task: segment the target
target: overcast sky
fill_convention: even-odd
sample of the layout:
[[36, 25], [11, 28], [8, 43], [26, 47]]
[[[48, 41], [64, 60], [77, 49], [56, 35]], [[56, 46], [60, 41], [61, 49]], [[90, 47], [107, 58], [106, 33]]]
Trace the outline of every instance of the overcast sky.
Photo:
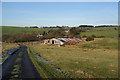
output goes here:
[[45, 26], [65, 25], [71, 26], [75, 26], [83, 24], [97, 25], [112, 24], [118, 24], [118, 3], [116, 2], [3, 2], [2, 5], [2, 18], [3, 24], [1, 25], [14, 26], [28, 26], [32, 25]]

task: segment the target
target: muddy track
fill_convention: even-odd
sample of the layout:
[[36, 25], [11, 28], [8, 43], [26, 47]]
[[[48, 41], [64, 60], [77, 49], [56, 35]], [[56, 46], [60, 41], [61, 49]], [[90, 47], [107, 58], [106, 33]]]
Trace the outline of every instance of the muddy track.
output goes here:
[[27, 51], [27, 47], [25, 46], [21, 46], [21, 48], [14, 53], [14, 54], [9, 57], [7, 61], [3, 64], [2, 65], [2, 79], [5, 80], [7, 79], [5, 78], [9, 79], [7, 78], [13, 78], [11, 79], [15, 78], [19, 78], [21, 79], [28, 78], [41, 78], [40, 75], [37, 70], [34, 66], [30, 59]]

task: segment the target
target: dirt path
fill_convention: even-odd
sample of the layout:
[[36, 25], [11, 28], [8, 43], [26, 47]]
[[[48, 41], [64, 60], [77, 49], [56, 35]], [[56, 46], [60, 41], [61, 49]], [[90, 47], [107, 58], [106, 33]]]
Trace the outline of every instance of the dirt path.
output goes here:
[[26, 78], [41, 78], [37, 70], [34, 66], [30, 59], [27, 51], [27, 47], [23, 46], [21, 46], [21, 48], [12, 55], [11, 55], [7, 61], [2, 65], [2, 79], [11, 78], [23, 78], [21, 79]]

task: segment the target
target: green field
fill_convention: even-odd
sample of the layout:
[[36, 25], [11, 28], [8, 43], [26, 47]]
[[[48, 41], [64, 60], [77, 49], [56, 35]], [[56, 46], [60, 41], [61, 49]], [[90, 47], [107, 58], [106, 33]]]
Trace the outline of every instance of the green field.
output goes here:
[[95, 40], [93, 41], [88, 42], [84, 43], [79, 43], [75, 45], [78, 47], [86, 48], [95, 49], [101, 49], [114, 50], [118, 50], [118, 38], [95, 38]]
[[[82, 28], [84, 27], [78, 29], [86, 29], [86, 32], [81, 32], [80, 35], [83, 36], [85, 35], [88, 36], [94, 35], [98, 37], [98, 36], [111, 37], [117, 37], [118, 35], [118, 27], [105, 27], [101, 28], [102, 27], [98, 28], [93, 28], [95, 27], [91, 28]], [[52, 29], [56, 30], [59, 28], [31, 28], [17, 27], [3, 26], [2, 27], [2, 32], [3, 36], [5, 34], [10, 34], [25, 33], [34, 33], [32, 32], [42, 34], [44, 31], [47, 32]], [[68, 30], [71, 28], [67, 28]], [[116, 30], [114, 29], [116, 28]]]
[[94, 35], [98, 37], [98, 36], [111, 37], [118, 37], [118, 30], [107, 30], [103, 31], [93, 31], [89, 32], [91, 31], [86, 32], [82, 32], [81, 35], [82, 37], [84, 35], [89, 36]]
[[56, 28], [44, 28], [46, 29], [42, 28], [32, 28], [18, 27], [14, 27], [6, 26], [2, 26], [2, 32], [3, 36], [5, 34], [11, 34], [24, 33], [33, 33], [33, 32], [41, 34], [45, 31], [47, 32], [48, 30], [53, 29], [58, 29]]
[[[75, 78], [117, 78], [118, 76], [118, 55], [117, 45], [116, 39], [111, 39], [109, 38], [107, 43], [103, 43], [104, 45], [99, 44], [105, 40], [103, 39], [97, 40], [92, 42], [88, 42], [75, 45], [67, 45], [64, 47], [49, 46], [45, 45], [38, 45], [30, 46], [30, 49], [35, 52], [33, 54], [37, 53], [39, 54], [48, 61], [49, 61], [55, 65], [57, 67], [65, 71], [67, 71], [67, 75], [70, 77]], [[95, 48], [93, 48], [90, 46], [83, 47], [83, 45], [90, 44], [90, 45], [94, 45], [94, 43], [96, 43]], [[110, 41], [114, 41], [113, 44], [109, 44], [112, 42]], [[41, 66], [39, 65], [38, 65], [39, 67]], [[104, 46], [106, 47], [101, 47]]]

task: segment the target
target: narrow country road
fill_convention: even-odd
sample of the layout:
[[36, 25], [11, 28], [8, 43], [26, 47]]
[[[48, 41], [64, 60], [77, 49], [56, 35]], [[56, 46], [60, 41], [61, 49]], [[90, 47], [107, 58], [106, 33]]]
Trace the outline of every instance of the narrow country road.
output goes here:
[[27, 78], [41, 78], [40, 75], [37, 70], [34, 66], [32, 62], [29, 57], [27, 50], [27, 47], [26, 46], [22, 46], [15, 52], [14, 53], [14, 54], [10, 56], [6, 62], [2, 64], [2, 79], [5, 80], [7, 78], [18, 78], [22, 79]]

